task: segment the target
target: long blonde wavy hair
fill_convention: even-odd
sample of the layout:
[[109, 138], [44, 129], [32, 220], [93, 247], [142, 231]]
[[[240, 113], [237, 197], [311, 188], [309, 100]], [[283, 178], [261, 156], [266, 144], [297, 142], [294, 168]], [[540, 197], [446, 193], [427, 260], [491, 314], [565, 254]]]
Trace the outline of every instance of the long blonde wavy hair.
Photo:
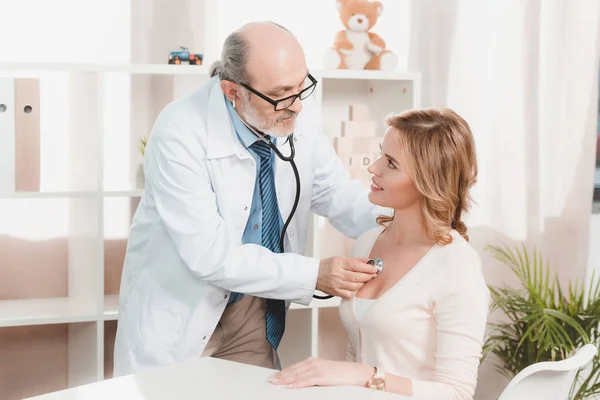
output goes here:
[[[440, 246], [452, 243], [451, 229], [456, 229], [468, 242], [467, 228], [461, 219], [463, 214], [470, 208], [472, 201], [469, 190], [476, 182], [478, 169], [473, 135], [467, 122], [450, 108], [408, 111], [385, 119], [388, 125], [399, 131], [397, 136], [404, 156], [406, 172], [422, 196], [421, 209], [425, 229]], [[381, 216], [376, 219], [378, 223], [384, 225], [392, 221], [393, 217]]]

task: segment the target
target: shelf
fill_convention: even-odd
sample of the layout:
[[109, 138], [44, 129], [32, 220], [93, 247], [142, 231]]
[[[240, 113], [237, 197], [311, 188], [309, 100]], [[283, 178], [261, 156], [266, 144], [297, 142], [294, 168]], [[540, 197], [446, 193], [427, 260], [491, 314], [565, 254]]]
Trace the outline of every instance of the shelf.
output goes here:
[[97, 198], [101, 196], [101, 192], [93, 191], [59, 191], [55, 192], [22, 192], [4, 193], [0, 193], [0, 200], [9, 199], [33, 199], [56, 198], [60, 199], [75, 198]]
[[[105, 321], [114, 320], [118, 320], [119, 306], [119, 295], [108, 295], [104, 297], [104, 307], [103, 318]], [[340, 297], [334, 297], [334, 298], [323, 300], [314, 299], [309, 306], [306, 306], [295, 303], [292, 303], [289, 308], [293, 310], [298, 309], [323, 308], [338, 307], [341, 301]]]
[[197, 66], [191, 65], [147, 64], [133, 64], [129, 65], [118, 66], [119, 70], [118, 72], [127, 72], [133, 74], [164, 75], [209, 75], [209, 65], [203, 65]]
[[68, 191], [60, 192], [62, 191], [54, 192], [24, 192], [4, 193], [0, 193], [0, 200], [27, 199], [61, 199], [78, 198], [89, 199], [106, 197], [110, 198], [111, 197], [141, 197], [143, 193], [143, 189], [139, 189], [135, 190], [113, 191], [99, 192], [101, 191]]
[[104, 298], [104, 303], [103, 320], [107, 321], [116, 320], [118, 319], [119, 309], [119, 295], [105, 295]]
[[102, 193], [103, 197], [141, 197], [143, 193], [143, 189], [137, 189], [139, 190], [119, 191], [110, 191], [104, 192]]
[[75, 63], [40, 63], [36, 64], [18, 63], [0, 63], [0, 72], [4, 72], [8, 71], [15, 72], [59, 72], [82, 73], [122, 73], [137, 74], [160, 75], [208, 75], [209, 71], [209, 66], [205, 65], [196, 66], [192, 65], [149, 64], [97, 64]]
[[338, 307], [342, 299], [338, 297], [333, 297], [333, 298], [325, 300], [313, 299], [309, 306], [306, 306], [295, 303], [290, 304], [290, 309], [300, 309], [321, 308], [325, 308]]
[[100, 192], [96, 191], [83, 191], [47, 192], [26, 192], [4, 193], [0, 193], [0, 200], [40, 199], [91, 199], [100, 198], [127, 197], [132, 198], [141, 197], [143, 193], [142, 189], [137, 190], [113, 191]]
[[318, 70], [310, 70], [311, 74], [318, 79], [336, 79], [359, 80], [390, 80], [411, 81], [420, 79], [420, 74], [415, 72], [397, 71], [386, 71], [364, 70], [340, 70], [336, 69], [332, 70], [316, 69]]
[[[107, 64], [63, 63], [41, 63], [37, 64], [15, 63], [0, 63], [0, 71], [33, 72], [60, 72], [83, 73], [124, 73], [144, 75], [208, 75], [211, 66], [207, 64], [198, 66], [190, 65], [146, 64]], [[309, 69], [312, 75], [318, 79], [345, 79], [368, 80], [398, 80], [411, 81], [420, 79], [420, 74], [416, 72], [402, 71], [351, 70], [341, 70], [313, 69]]]
[[0, 327], [39, 325], [67, 323], [88, 322], [98, 320], [98, 313], [93, 312], [92, 308], [86, 303], [65, 297], [65, 298], [28, 299], [16, 300], [4, 300], [0, 301]]

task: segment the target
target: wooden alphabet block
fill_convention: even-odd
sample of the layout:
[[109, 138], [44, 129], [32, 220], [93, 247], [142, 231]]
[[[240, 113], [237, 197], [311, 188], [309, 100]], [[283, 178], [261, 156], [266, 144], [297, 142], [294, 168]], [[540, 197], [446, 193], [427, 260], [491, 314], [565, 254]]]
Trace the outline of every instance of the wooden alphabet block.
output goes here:
[[367, 170], [368, 167], [375, 162], [376, 158], [377, 157], [371, 154], [360, 154], [356, 161], [358, 161], [357, 164], [359, 164], [359, 168], [362, 169]]
[[354, 158], [355, 155], [351, 153], [340, 153], [338, 155], [344, 166], [347, 170], [351, 170], [354, 169], [356, 164], [357, 164], [355, 159]]
[[338, 154], [349, 153], [357, 153], [380, 154], [380, 149], [381, 137], [359, 137], [355, 138], [347, 137], [335, 137], [333, 143], [335, 149]]
[[377, 132], [376, 121], [342, 121], [341, 136], [354, 138], [361, 137], [377, 137]]
[[349, 120], [354, 121], [368, 121], [369, 119], [369, 108], [366, 104], [362, 104], [359, 103], [350, 105], [349, 110]]
[[349, 171], [358, 170], [362, 170], [366, 171], [369, 166], [375, 162], [377, 158], [377, 154], [359, 153], [342, 153], [338, 154], [343, 164]]

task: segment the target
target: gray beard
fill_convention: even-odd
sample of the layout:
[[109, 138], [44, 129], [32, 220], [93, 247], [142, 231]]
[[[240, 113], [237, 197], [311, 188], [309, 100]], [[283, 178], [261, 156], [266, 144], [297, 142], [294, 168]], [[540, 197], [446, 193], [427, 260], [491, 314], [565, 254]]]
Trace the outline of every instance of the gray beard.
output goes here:
[[[272, 128], [274, 127], [264, 127], [263, 119], [250, 107], [246, 107], [242, 113], [242, 117], [246, 120], [249, 125], [260, 131], [264, 134], [273, 137], [286, 137], [293, 133], [293, 129], [288, 132], [279, 132]], [[282, 119], [290, 116], [295, 114], [289, 115], [283, 115], [276, 120], [275, 125]]]

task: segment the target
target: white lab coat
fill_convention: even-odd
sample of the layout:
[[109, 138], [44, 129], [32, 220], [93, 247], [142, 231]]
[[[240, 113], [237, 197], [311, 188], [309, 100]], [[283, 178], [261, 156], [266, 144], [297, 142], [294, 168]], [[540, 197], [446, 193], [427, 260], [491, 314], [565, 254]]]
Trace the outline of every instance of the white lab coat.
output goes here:
[[[230, 290], [267, 298], [281, 299], [307, 305], [311, 302], [317, 278], [319, 260], [304, 257], [310, 211], [329, 218], [334, 226], [349, 237], [355, 237], [375, 226], [375, 217], [384, 210], [369, 203], [366, 189], [356, 181], [351, 181], [327, 137], [322, 132], [320, 114], [315, 102], [309, 98], [303, 102], [304, 109], [298, 116], [295, 134], [296, 159], [302, 187], [297, 211], [287, 231], [286, 254], [274, 254], [262, 246], [241, 243], [251, 206], [256, 174], [254, 159], [239, 141], [229, 117], [219, 80], [215, 77], [189, 96], [170, 103], [160, 114], [154, 126], [147, 145], [144, 164], [146, 187], [132, 223], [123, 272], [120, 295], [120, 309], [114, 356], [114, 376], [137, 372], [151, 366], [166, 365], [201, 355], [227, 304]], [[295, 179], [290, 165], [276, 158], [275, 179], [280, 212], [285, 221], [290, 212], [295, 197]], [[287, 143], [281, 150], [286, 156], [289, 152]]]

